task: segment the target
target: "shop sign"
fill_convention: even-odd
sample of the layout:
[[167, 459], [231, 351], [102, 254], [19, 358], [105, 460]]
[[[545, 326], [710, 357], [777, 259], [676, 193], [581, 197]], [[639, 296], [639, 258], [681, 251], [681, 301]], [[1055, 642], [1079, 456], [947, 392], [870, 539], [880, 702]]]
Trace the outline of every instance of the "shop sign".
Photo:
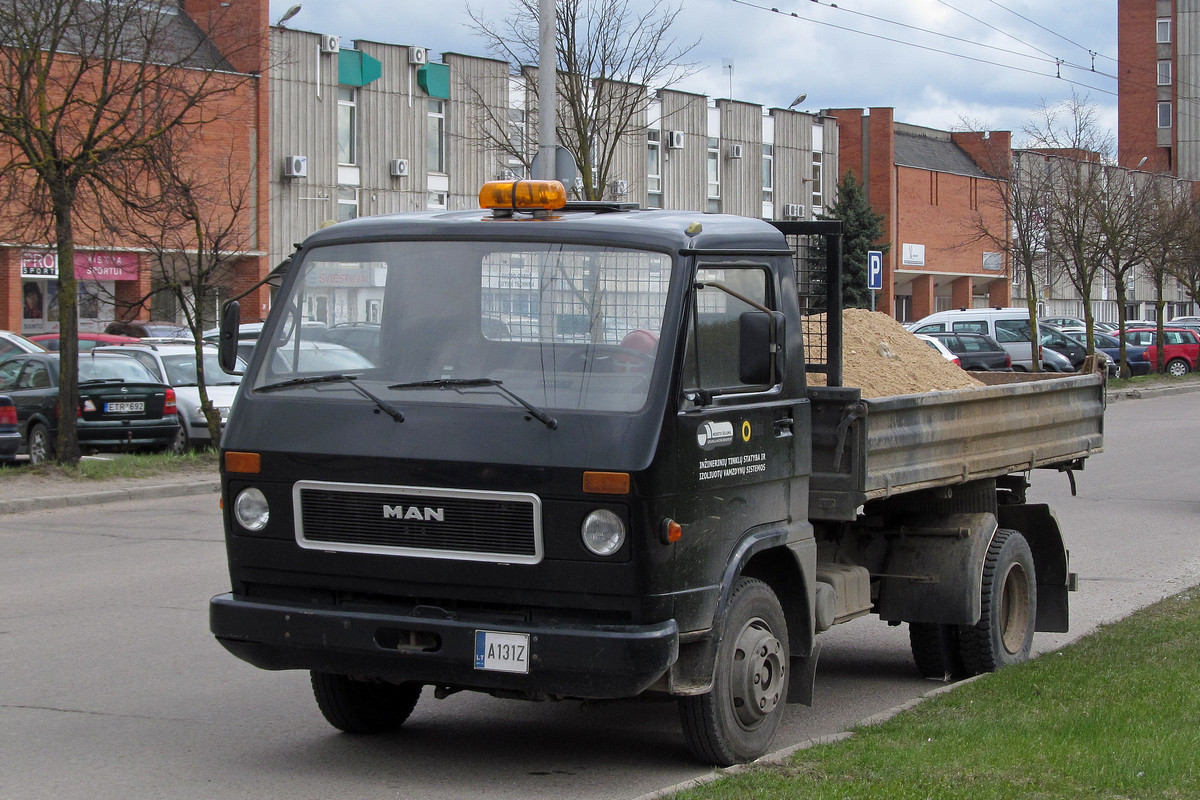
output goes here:
[[[75, 253], [74, 264], [75, 277], [80, 280], [108, 281], [136, 281], [139, 273], [138, 256], [133, 253], [92, 252]], [[26, 250], [21, 252], [20, 261], [21, 278], [58, 278], [57, 253], [43, 250]]]

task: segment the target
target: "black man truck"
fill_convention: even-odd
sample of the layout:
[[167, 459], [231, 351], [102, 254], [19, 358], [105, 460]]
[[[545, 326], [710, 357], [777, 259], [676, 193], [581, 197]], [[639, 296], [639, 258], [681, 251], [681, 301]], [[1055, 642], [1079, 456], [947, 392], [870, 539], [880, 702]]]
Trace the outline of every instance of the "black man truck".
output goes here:
[[[510, 698], [606, 700], [653, 694], [677, 698], [684, 738], [695, 757], [719, 766], [752, 760], [768, 752], [787, 703], [811, 703], [821, 631], [866, 614], [908, 625], [917, 668], [936, 677], [984, 672], [1028, 657], [1034, 631], [1066, 631], [1072, 582], [1063, 537], [1051, 509], [1025, 500], [1032, 469], [1074, 470], [1103, 446], [1104, 378], [1097, 373], [875, 399], [841, 383], [840, 222], [784, 223], [614, 204], [570, 203], [557, 182], [488, 183], [475, 210], [361, 218], [315, 232], [293, 254], [249, 364], [221, 445], [222, 502], [232, 591], [211, 599], [210, 628], [224, 648], [259, 668], [309, 670], [317, 706], [333, 727], [358, 734], [392, 730], [406, 721], [426, 685], [438, 699], [465, 689]], [[222, 318], [222, 364], [233, 369], [238, 327], [237, 303], [229, 303]]]

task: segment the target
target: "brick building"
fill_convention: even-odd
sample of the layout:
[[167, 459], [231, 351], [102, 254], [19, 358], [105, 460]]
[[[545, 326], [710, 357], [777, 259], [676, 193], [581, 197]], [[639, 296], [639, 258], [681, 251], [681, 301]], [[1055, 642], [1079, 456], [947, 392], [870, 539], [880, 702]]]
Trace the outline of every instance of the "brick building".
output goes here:
[[1200, 181], [1200, 5], [1184, 0], [1118, 0], [1118, 162], [1123, 166]]
[[861, 109], [835, 109], [824, 112], [838, 121], [842, 175], [850, 171], [863, 183], [871, 206], [884, 217], [882, 243], [891, 244], [884, 258], [883, 288], [876, 300], [876, 308], [902, 321], [915, 320], [939, 310], [964, 307], [1010, 305], [1012, 293], [1011, 270], [1007, 255], [978, 237], [980, 219], [988, 231], [1005, 231], [1005, 212], [1000, 199], [1007, 183], [984, 166], [995, 163], [1005, 170], [1010, 162], [1010, 133], [1001, 131], [951, 133], [894, 122], [893, 108]]
[[[209, 122], [191, 130], [183, 168], [199, 174], [199, 181], [244, 188], [248, 192], [245, 210], [238, 218], [233, 273], [223, 293], [227, 295], [249, 288], [270, 269], [265, 253], [269, 219], [267, 209], [269, 186], [258, 166], [268, 158], [267, 124], [268, 0], [241, 0], [233, 4], [216, 0], [180, 0], [179, 4], [144, 5], [144, 13], [161, 15], [171, 43], [198, 70], [215, 70], [215, 81], [228, 81], [233, 90], [215, 97], [204, 111]], [[71, 267], [79, 283], [79, 330], [101, 330], [114, 319], [177, 319], [172, 303], [142, 305], [168, 270], [139, 238], [121, 234], [97, 215], [97, 206], [81, 203], [75, 231], [76, 261]], [[0, 328], [30, 334], [58, 331], [56, 278], [61, 268], [48, 225], [24, 225], [25, 234], [6, 234], [0, 242]], [[265, 310], [269, 293], [262, 289], [248, 300]], [[171, 259], [188, 258], [188, 243], [183, 240]], [[218, 215], [222, 204], [214, 200], [209, 209]], [[29, 217], [25, 209], [17, 208], [15, 216]], [[205, 310], [215, 318], [215, 308]]]

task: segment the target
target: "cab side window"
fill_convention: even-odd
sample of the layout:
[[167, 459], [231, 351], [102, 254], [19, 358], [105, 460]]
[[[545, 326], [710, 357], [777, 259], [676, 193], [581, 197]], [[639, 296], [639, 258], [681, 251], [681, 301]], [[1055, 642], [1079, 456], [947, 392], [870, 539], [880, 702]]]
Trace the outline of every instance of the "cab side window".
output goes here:
[[17, 379], [20, 373], [23, 362], [22, 360], [14, 360], [0, 364], [0, 392], [16, 389]]
[[[689, 394], [699, 391], [743, 392], [752, 388], [739, 379], [739, 318], [744, 312], [757, 310], [753, 306], [726, 291], [708, 284], [695, 290], [683, 364], [683, 388]], [[697, 283], [720, 283], [736, 293], [767, 307], [771, 307], [766, 272], [758, 267], [717, 268], [705, 267], [698, 272]]]

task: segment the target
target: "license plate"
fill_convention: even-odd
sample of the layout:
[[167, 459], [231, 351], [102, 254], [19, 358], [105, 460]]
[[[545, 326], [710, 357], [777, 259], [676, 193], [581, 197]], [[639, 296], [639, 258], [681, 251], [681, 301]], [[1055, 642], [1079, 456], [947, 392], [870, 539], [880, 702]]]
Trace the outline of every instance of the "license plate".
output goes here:
[[527, 674], [529, 670], [529, 634], [523, 634], [476, 630], [475, 669], [482, 670]]
[[145, 408], [144, 402], [110, 402], [104, 404], [104, 411], [107, 413], [124, 413], [143, 412]]

